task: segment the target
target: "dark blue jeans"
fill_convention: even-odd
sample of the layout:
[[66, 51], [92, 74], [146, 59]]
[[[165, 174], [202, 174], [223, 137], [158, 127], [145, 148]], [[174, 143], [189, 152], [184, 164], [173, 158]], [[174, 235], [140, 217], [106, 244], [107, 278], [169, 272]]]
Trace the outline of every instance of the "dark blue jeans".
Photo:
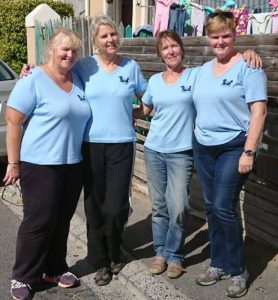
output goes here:
[[209, 233], [211, 256], [211, 266], [221, 268], [227, 273], [233, 275], [237, 275], [243, 272], [245, 267], [242, 232], [241, 221], [236, 210], [236, 206], [239, 196], [240, 191], [248, 175], [243, 175], [238, 172], [238, 163], [241, 156], [246, 138], [245, 133], [241, 133], [234, 139], [222, 145], [210, 146], [204, 146], [197, 142], [195, 136], [193, 136], [193, 142], [194, 158], [198, 175], [199, 177], [206, 209], [209, 229]]

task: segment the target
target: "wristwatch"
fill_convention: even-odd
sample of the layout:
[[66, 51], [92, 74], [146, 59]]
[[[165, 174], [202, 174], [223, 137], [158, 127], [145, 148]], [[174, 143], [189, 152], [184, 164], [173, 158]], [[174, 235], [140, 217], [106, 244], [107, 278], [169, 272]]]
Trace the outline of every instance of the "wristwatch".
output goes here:
[[244, 151], [242, 152], [244, 152], [246, 156], [250, 157], [254, 157], [255, 156], [255, 152], [249, 149], [244, 149]]

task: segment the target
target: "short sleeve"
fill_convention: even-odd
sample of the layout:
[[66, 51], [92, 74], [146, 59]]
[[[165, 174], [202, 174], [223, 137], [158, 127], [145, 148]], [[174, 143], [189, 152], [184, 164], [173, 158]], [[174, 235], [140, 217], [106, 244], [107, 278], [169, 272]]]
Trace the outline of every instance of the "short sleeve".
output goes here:
[[10, 96], [8, 100], [7, 106], [8, 106], [28, 116], [32, 113], [35, 108], [37, 104], [37, 98], [35, 94], [34, 83], [32, 79], [34, 75], [28, 75], [30, 76], [19, 79], [12, 91]]
[[144, 93], [147, 87], [147, 82], [141, 70], [139, 65], [134, 61], [135, 67], [135, 78], [136, 82], [135, 83], [135, 93], [138, 94]]
[[151, 91], [151, 87], [150, 87], [152, 80], [150, 79], [149, 83], [145, 92], [142, 98], [143, 103], [147, 105], [153, 105]]
[[251, 69], [249, 68], [248, 72], [244, 78], [243, 80], [245, 91], [245, 98], [247, 103], [249, 103], [261, 100], [267, 100], [267, 81], [266, 76], [263, 70], [261, 69]]

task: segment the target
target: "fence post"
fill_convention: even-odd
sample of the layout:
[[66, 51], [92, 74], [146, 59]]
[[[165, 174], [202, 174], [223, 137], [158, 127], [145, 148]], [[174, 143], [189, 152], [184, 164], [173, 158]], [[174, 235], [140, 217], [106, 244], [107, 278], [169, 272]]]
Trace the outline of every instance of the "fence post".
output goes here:
[[60, 16], [51, 8], [46, 4], [40, 4], [30, 13], [26, 16], [25, 21], [25, 25], [27, 33], [27, 46], [28, 60], [26, 60], [30, 63], [35, 63], [36, 61], [36, 52], [38, 51], [36, 47], [35, 21], [37, 21], [43, 24], [49, 20], [60, 19]]

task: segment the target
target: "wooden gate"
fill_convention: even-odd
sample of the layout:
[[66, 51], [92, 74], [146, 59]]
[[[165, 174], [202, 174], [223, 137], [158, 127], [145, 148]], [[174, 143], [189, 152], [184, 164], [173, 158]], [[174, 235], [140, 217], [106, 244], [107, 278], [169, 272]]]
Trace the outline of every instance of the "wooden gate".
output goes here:
[[47, 42], [57, 27], [65, 27], [77, 32], [82, 41], [82, 45], [81, 54], [82, 58], [84, 56], [91, 55], [93, 51], [91, 46], [90, 39], [90, 28], [91, 18], [83, 18], [85, 17], [74, 19], [71, 17], [65, 17], [65, 18], [54, 20], [56, 21], [49, 21], [43, 24], [36, 22], [35, 25], [35, 35], [36, 57], [36, 65], [42, 63], [44, 56], [44, 52], [45, 46]]

